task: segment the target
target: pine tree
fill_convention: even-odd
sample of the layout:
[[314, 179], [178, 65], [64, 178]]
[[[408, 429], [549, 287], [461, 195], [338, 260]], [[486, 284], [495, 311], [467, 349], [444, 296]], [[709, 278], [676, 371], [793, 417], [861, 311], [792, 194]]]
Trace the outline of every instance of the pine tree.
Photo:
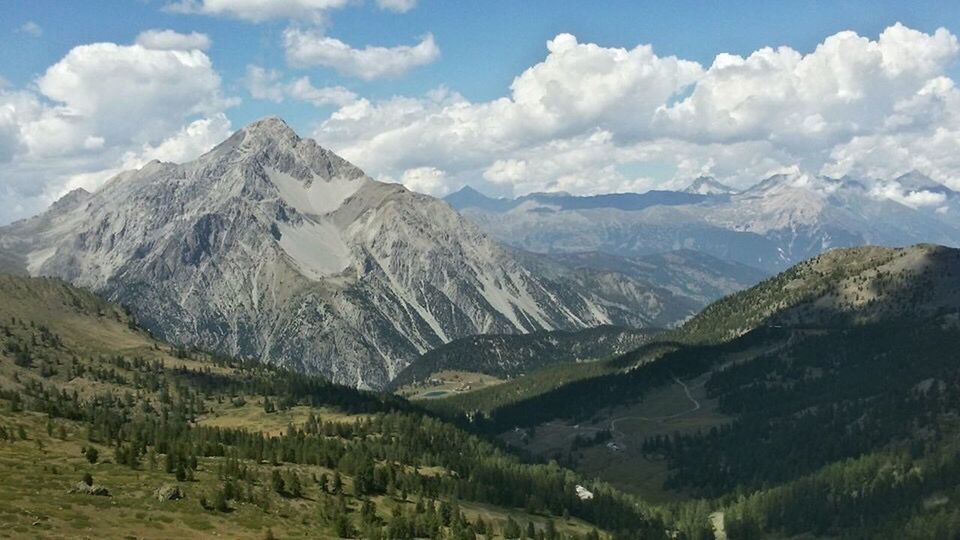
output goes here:
[[281, 495], [286, 495], [286, 484], [279, 470], [274, 469], [271, 474], [271, 488], [277, 493]]

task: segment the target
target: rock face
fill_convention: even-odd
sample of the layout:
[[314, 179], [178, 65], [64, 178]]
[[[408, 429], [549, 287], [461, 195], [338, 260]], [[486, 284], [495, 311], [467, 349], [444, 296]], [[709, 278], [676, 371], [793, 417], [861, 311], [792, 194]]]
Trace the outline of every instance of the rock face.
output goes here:
[[0, 228], [0, 262], [6, 270], [60, 277], [129, 307], [140, 323], [165, 340], [325, 374], [336, 382], [379, 388], [420, 353], [452, 340], [480, 333], [513, 333], [643, 322], [630, 305], [612, 307], [591, 293], [532, 272], [442, 201], [370, 179], [359, 169], [310, 140], [300, 138], [280, 119], [270, 118], [253, 123], [195, 161], [183, 164], [152, 162], [142, 168], [120, 174], [95, 193], [72, 192], [40, 216]]

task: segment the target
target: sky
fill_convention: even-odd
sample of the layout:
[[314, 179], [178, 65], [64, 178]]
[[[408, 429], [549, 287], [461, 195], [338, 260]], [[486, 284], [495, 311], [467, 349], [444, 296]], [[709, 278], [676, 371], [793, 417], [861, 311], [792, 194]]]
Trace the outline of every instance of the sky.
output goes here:
[[489, 194], [508, 196], [542, 190], [584, 194], [681, 188], [697, 176], [708, 175], [741, 189], [780, 172], [888, 180], [914, 170], [960, 190], [960, 93], [954, 85], [960, 73], [960, 7], [953, 2], [815, 1], [795, 2], [641, 1], [243, 0], [0, 0], [0, 224], [33, 215], [73, 188], [96, 189], [113, 175], [155, 159], [178, 162], [193, 159], [254, 119], [274, 114], [378, 178], [440, 197], [469, 184]]

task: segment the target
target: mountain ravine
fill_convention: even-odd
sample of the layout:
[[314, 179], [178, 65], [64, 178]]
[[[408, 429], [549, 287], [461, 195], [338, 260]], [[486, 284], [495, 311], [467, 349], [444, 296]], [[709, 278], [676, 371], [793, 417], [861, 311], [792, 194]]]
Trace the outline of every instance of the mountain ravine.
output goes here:
[[526, 267], [442, 201], [368, 178], [361, 170], [308, 139], [300, 139], [281, 119], [269, 118], [251, 124], [193, 162], [182, 164], [152, 162], [137, 170], [120, 173], [94, 194], [78, 190], [62, 198], [44, 214], [0, 228], [0, 264], [5, 271], [59, 277], [127, 306], [141, 324], [165, 340], [320, 373], [337, 382], [380, 389], [417, 355], [451, 340], [480, 333], [522, 333], [541, 330], [585, 328], [602, 324], [663, 325], [656, 302], [637, 307], [602, 298], [572, 282], [549, 279]]

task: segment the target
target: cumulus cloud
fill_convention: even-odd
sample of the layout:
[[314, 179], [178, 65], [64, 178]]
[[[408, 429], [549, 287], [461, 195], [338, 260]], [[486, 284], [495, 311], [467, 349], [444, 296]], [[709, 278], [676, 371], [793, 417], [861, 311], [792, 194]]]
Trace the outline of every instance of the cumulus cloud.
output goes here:
[[0, 161], [7, 162], [0, 170], [0, 193], [9, 204], [0, 209], [0, 222], [36, 213], [71, 186], [93, 187], [120, 167], [149, 159], [193, 157], [226, 136], [230, 125], [222, 112], [236, 102], [223, 95], [220, 78], [206, 54], [200, 50], [158, 50], [135, 44], [94, 43], [73, 48], [25, 89], [0, 89]]
[[345, 87], [339, 86], [317, 87], [313, 85], [308, 77], [302, 77], [290, 82], [281, 82], [282, 76], [277, 70], [268, 70], [259, 66], [251, 65], [247, 67], [246, 79], [247, 88], [253, 98], [281, 102], [288, 97], [296, 100], [308, 102], [318, 107], [331, 105], [344, 106], [353, 102], [359, 97]]
[[656, 123], [658, 128], [688, 139], [716, 142], [769, 138], [788, 146], [828, 148], [859, 133], [868, 133], [882, 125], [897, 102], [917, 93], [930, 78], [941, 74], [958, 53], [957, 38], [943, 28], [929, 35], [905, 27], [899, 23], [886, 29], [875, 42], [849, 31], [830, 36], [811, 53], [804, 55], [788, 47], [761, 49], [745, 58], [721, 53], [699, 81], [690, 96], [672, 105], [664, 105], [657, 110]]
[[432, 167], [420, 167], [404, 170], [400, 178], [399, 182], [409, 189], [415, 191], [432, 195], [438, 197], [444, 196], [450, 192], [450, 184], [446, 177], [446, 173], [439, 169]]
[[440, 57], [440, 50], [431, 34], [426, 35], [415, 45], [404, 45], [391, 47], [369, 46], [359, 49], [354, 48], [340, 40], [327, 36], [315, 29], [309, 30], [291, 28], [284, 31], [284, 44], [287, 60], [290, 65], [301, 68], [319, 66], [330, 67], [342, 74], [368, 80], [382, 78], [397, 77], [416, 67], [432, 63]]
[[[26, 138], [31, 150], [45, 154], [70, 152], [90, 134], [104, 137], [108, 143], [131, 140], [139, 143], [154, 139], [179, 128], [187, 116], [222, 111], [228, 103], [222, 96], [220, 90], [221, 80], [208, 57], [202, 51], [156, 50], [137, 45], [125, 46], [112, 43], [97, 43], [75, 47], [66, 56], [46, 70], [36, 83], [43, 96], [58, 104], [50, 114], [26, 129]], [[61, 140], [51, 145], [51, 136]]]
[[925, 207], [938, 207], [944, 204], [947, 198], [945, 194], [926, 190], [908, 190], [904, 188], [898, 183], [894, 181], [893, 182], [879, 183], [873, 186], [870, 192], [872, 196], [878, 199], [889, 199], [914, 208]]
[[180, 33], [173, 30], [165, 29], [152, 29], [141, 32], [136, 39], [136, 43], [148, 49], [163, 50], [208, 50], [212, 42], [206, 34], [195, 32], [187, 34]]
[[138, 148], [132, 148], [124, 152], [115, 166], [89, 172], [68, 175], [63, 186], [59, 188], [57, 196], [80, 187], [89, 191], [95, 191], [108, 180], [120, 172], [140, 168], [152, 161], [157, 161], [181, 163], [194, 159], [223, 141], [231, 134], [231, 123], [222, 112], [209, 117], [195, 120], [156, 144], [145, 143]]
[[[861, 174], [885, 179], [915, 169], [956, 187], [960, 176], [960, 97], [946, 73], [960, 51], [956, 37], [943, 28], [928, 34], [895, 24], [873, 39], [845, 31], [827, 37], [813, 50], [805, 53], [786, 47], [760, 49], [744, 57], [722, 53], [708, 67], [678, 57], [658, 55], [649, 44], [628, 49], [581, 42], [571, 34], [560, 34], [548, 41], [546, 58], [517, 75], [505, 97], [477, 103], [442, 87], [424, 96], [351, 101], [316, 126], [314, 136], [374, 174], [398, 178], [407, 170], [434, 166], [451, 184], [480, 183], [500, 193], [563, 189], [579, 193], [659, 187], [680, 187], [699, 174], [710, 174], [734, 186], [745, 187], [776, 171], [795, 168], [814, 174]], [[914, 205], [923, 204], [922, 196], [900, 197]]]
[[409, 11], [415, 8], [418, 0], [377, 0], [377, 5], [382, 9], [402, 13]]
[[327, 11], [344, 7], [351, 0], [181, 0], [164, 5], [164, 11], [176, 13], [199, 14], [231, 17], [252, 22], [262, 22], [267, 20], [280, 18], [302, 20], [320, 21]]

